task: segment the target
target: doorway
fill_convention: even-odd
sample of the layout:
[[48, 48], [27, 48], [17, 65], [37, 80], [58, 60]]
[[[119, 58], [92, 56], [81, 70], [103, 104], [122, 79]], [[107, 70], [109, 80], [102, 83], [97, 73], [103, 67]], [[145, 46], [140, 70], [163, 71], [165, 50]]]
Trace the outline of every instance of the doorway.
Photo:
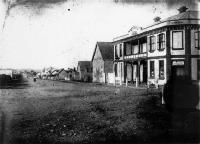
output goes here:
[[185, 75], [185, 70], [184, 66], [173, 66], [172, 69], [172, 76], [175, 77], [184, 77]]

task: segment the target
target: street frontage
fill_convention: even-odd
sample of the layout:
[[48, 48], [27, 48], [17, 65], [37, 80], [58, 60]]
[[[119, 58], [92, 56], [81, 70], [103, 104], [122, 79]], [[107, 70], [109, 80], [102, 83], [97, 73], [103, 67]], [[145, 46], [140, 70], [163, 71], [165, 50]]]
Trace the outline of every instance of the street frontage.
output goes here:
[[35, 83], [31, 77], [12, 87], [0, 89], [0, 104], [1, 108], [0, 119], [0, 127], [1, 139], [0, 143], [16, 144], [61, 143], [107, 143], [158, 142], [195, 142], [199, 141], [199, 112], [193, 112], [185, 114], [170, 114], [161, 103], [160, 91], [155, 89], [120, 87], [111, 86], [103, 84], [56, 81], [46, 80], [37, 80]]

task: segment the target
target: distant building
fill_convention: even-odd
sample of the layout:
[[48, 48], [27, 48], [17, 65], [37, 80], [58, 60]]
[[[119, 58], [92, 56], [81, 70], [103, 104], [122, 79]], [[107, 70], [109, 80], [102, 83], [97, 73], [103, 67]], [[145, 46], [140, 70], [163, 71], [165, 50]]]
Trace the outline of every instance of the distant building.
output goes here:
[[41, 78], [43, 79], [47, 79], [51, 77], [52, 72], [56, 70], [55, 68], [50, 67], [48, 68], [44, 68], [41, 72]]
[[12, 79], [14, 72], [13, 74], [13, 70], [9, 69], [0, 69], [0, 75], [7, 75], [11, 77]]
[[57, 74], [56, 77], [57, 80], [66, 80], [68, 75], [67, 76], [67, 71], [63, 69], [60, 69]]
[[78, 63], [77, 70], [79, 74], [79, 80], [87, 82], [91, 82], [92, 80], [92, 62], [90, 61], [79, 61]]
[[110, 80], [111, 82], [110, 74], [112, 77], [113, 73], [113, 67], [114, 53], [113, 46], [112, 42], [97, 42], [95, 46], [94, 52], [92, 57], [93, 71], [93, 82], [108, 83]]
[[52, 80], [57, 80], [58, 78], [58, 76], [59, 72], [63, 69], [59, 70], [61, 69], [57, 69], [53, 70], [49, 75], [48, 78], [50, 78]]
[[79, 74], [76, 70], [74, 67], [74, 69], [70, 68], [66, 70], [67, 74], [66, 80], [74, 81], [75, 80], [79, 80]]
[[177, 76], [189, 76], [191, 80], [200, 80], [200, 25], [199, 12], [195, 11], [191, 11], [181, 10], [179, 14], [175, 15], [163, 20], [162, 19], [157, 21], [152, 25], [142, 29], [132, 35], [128, 34], [118, 37], [113, 40], [114, 48], [114, 64], [115, 82], [118, 83], [127, 83], [125, 82], [134, 83], [138, 83], [161, 85], [165, 84], [172, 75]]

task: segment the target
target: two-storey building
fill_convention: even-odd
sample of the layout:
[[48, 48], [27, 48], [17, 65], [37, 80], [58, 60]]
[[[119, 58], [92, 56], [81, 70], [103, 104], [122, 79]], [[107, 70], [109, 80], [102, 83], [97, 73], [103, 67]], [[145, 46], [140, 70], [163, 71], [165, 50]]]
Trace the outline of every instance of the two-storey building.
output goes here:
[[118, 37], [113, 40], [114, 46], [114, 64], [113, 68], [115, 73], [115, 79], [116, 83], [135, 82], [141, 83], [161, 85], [165, 84], [166, 82], [172, 75], [177, 76], [189, 76], [193, 80], [199, 80], [200, 78], [200, 20], [198, 11], [188, 11], [186, 9], [180, 11], [179, 14], [175, 15], [163, 20], [158, 19], [154, 24], [145, 28], [134, 28], [127, 34], [123, 36]]

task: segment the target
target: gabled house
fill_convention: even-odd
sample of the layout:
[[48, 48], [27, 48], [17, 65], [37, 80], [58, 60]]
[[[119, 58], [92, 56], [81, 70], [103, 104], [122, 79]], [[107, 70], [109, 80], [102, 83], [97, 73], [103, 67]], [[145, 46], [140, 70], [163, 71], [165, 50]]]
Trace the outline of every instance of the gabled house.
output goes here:
[[57, 76], [60, 70], [58, 69], [54, 69], [56, 70], [53, 70], [49, 76], [49, 78], [53, 80], [57, 79]]
[[56, 79], [61, 80], [66, 80], [67, 78], [67, 71], [63, 69], [60, 69], [57, 74], [56, 77]]
[[67, 80], [68, 74], [68, 72], [63, 68], [61, 69], [57, 69], [52, 72], [50, 77], [52, 78], [50, 79], [57, 80]]
[[50, 67], [48, 68], [44, 68], [41, 72], [41, 77], [42, 79], [46, 79], [50, 78], [51, 74], [55, 69], [55, 68]]
[[92, 80], [92, 62], [90, 61], [78, 61], [77, 72], [78, 70], [79, 76], [79, 80], [82, 81], [87, 82], [91, 82]]
[[92, 57], [93, 71], [93, 82], [107, 83], [109, 80], [109, 73], [112, 74], [113, 72], [113, 68], [114, 52], [114, 48], [112, 42], [97, 42], [95, 46], [94, 52]]

